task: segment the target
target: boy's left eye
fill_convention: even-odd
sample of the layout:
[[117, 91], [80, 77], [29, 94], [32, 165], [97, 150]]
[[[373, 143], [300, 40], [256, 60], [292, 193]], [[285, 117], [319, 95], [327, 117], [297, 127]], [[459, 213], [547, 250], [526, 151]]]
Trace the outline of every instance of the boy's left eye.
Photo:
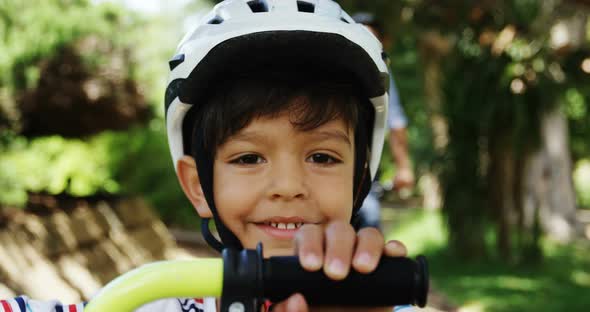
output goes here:
[[310, 156], [309, 156], [307, 160], [311, 162], [322, 164], [328, 164], [338, 163], [342, 162], [338, 159], [327, 154], [323, 153], [316, 153]]

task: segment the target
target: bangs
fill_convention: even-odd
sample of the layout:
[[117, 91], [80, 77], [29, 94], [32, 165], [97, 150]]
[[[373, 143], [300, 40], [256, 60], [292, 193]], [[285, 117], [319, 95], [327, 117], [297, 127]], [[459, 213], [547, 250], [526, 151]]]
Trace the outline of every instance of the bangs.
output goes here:
[[[369, 106], [362, 99], [360, 87], [348, 75], [340, 73], [308, 73], [304, 75], [300, 73], [280, 71], [282, 72], [264, 72], [253, 75], [246, 75], [218, 85], [208, 98], [207, 103], [200, 108], [198, 113], [194, 112], [192, 138], [199, 133], [204, 136], [204, 147], [214, 153], [218, 146], [222, 145], [228, 138], [237, 133], [255, 119], [265, 117], [273, 118], [285, 113], [289, 115], [289, 120], [296, 129], [303, 131], [313, 130], [333, 120], [341, 119], [349, 129], [356, 129], [360, 112]], [[198, 152], [193, 149], [190, 154], [194, 155]]]

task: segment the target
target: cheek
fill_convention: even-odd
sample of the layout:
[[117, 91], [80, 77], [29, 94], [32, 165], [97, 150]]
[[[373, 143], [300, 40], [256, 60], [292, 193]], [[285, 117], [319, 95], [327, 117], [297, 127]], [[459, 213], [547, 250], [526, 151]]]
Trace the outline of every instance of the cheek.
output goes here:
[[317, 200], [322, 214], [331, 220], [342, 220], [348, 222], [352, 216], [353, 196], [353, 170], [347, 168], [342, 174], [328, 177], [322, 177], [321, 179], [317, 179], [311, 189], [314, 190], [314, 196]]
[[216, 162], [214, 166], [214, 176], [213, 191], [215, 204], [219, 215], [224, 223], [233, 231], [238, 229], [235, 228], [236, 224], [240, 224], [242, 217], [247, 215], [250, 211], [250, 198], [252, 198], [254, 193], [251, 183], [224, 169], [224, 164], [220, 164]]

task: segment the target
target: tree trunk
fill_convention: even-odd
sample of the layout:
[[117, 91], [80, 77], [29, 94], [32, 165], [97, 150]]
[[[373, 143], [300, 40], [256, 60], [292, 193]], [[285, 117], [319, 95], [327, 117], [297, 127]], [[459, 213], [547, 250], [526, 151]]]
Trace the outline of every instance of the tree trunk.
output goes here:
[[490, 166], [488, 172], [490, 195], [490, 208], [494, 215], [497, 229], [497, 249], [501, 257], [510, 261], [533, 262], [540, 260], [541, 256], [540, 237], [544, 233], [561, 242], [567, 242], [575, 236], [577, 229], [575, 216], [576, 210], [573, 183], [571, 174], [572, 168], [568, 144], [567, 121], [558, 109], [544, 115], [540, 130], [541, 144], [540, 148], [524, 147], [518, 155], [511, 142], [509, 133], [500, 129], [493, 130], [489, 142]]
[[515, 190], [514, 186], [518, 175], [515, 164], [515, 157], [509, 134], [505, 129], [497, 129], [491, 133], [489, 140], [489, 152], [490, 164], [488, 170], [489, 208], [495, 220], [497, 237], [496, 244], [500, 256], [504, 259], [510, 260], [512, 257], [512, 239], [514, 222], [515, 202]]
[[[432, 130], [435, 151], [438, 155], [442, 155], [448, 143], [448, 127], [447, 122], [442, 112], [442, 98], [443, 96], [441, 88], [442, 80], [442, 74], [440, 66], [442, 58], [448, 53], [450, 48], [446, 39], [436, 32], [428, 32], [421, 37], [419, 54], [424, 67], [424, 85], [425, 101], [428, 113], [430, 126]], [[424, 196], [423, 207], [429, 210], [433, 210], [440, 209], [443, 204], [443, 199], [440, 181], [438, 176], [438, 172], [429, 172], [423, 176], [424, 182], [420, 187], [424, 186]]]
[[542, 147], [528, 155], [524, 170], [524, 183], [522, 209], [524, 230], [535, 232], [542, 231], [558, 241], [567, 242], [574, 238], [577, 229], [576, 218], [576, 203], [572, 177], [572, 166], [568, 141], [568, 131], [566, 118], [558, 109], [544, 115], [541, 126]]
[[441, 88], [442, 82], [442, 76], [440, 64], [442, 59], [449, 51], [450, 47], [448, 41], [436, 32], [432, 31], [426, 33], [421, 37], [420, 46], [420, 55], [424, 68], [424, 89], [427, 108], [433, 135], [434, 146], [437, 153], [443, 153], [445, 148], [448, 143], [448, 127], [447, 122], [442, 112], [442, 98], [443, 96]]

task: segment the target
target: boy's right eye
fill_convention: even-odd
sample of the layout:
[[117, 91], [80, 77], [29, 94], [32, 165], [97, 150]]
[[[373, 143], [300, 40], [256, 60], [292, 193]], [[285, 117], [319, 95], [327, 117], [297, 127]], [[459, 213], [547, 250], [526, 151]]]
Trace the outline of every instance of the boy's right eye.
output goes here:
[[242, 155], [230, 161], [230, 163], [244, 165], [250, 165], [264, 163], [265, 161], [261, 156], [254, 154], [245, 154], [247, 155]]

